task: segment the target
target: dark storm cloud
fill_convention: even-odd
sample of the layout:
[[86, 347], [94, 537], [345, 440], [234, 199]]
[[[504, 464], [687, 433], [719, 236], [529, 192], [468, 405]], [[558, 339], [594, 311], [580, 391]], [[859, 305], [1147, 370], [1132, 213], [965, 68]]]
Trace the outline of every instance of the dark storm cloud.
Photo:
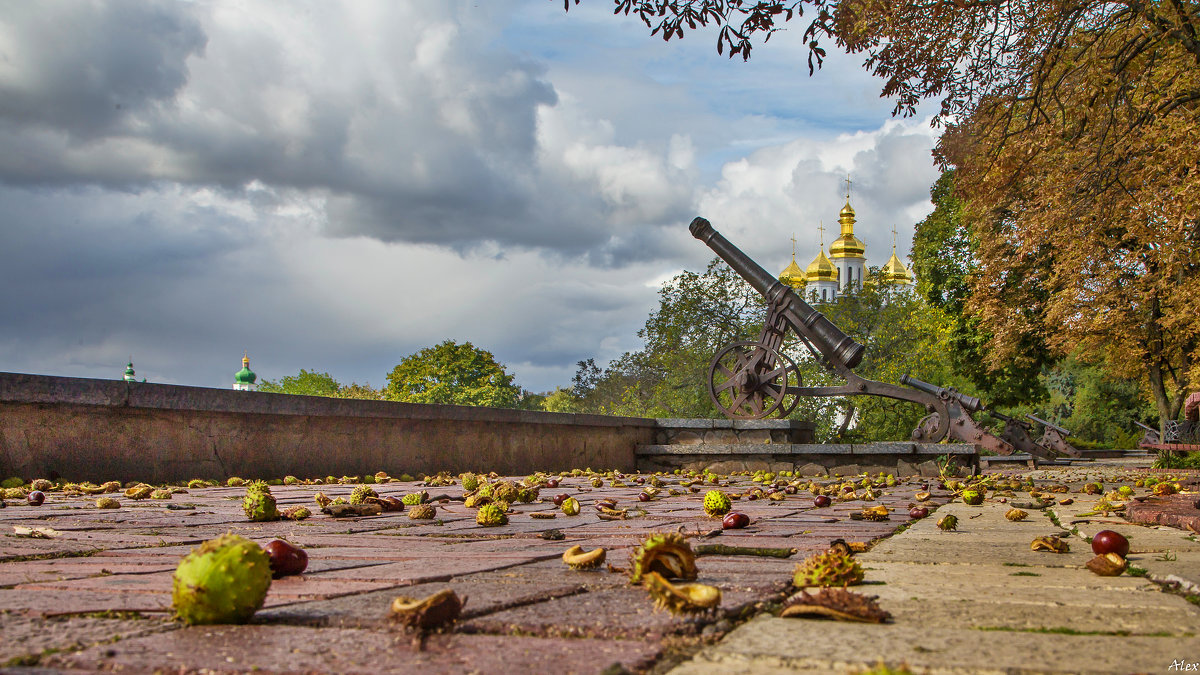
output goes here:
[[84, 142], [125, 129], [158, 106], [169, 103], [188, 80], [187, 57], [202, 54], [207, 39], [198, 22], [174, 2], [121, 1], [104, 4], [50, 1], [44, 2], [5, 2], [0, 22], [8, 36], [0, 46], [0, 104], [0, 117], [19, 124], [56, 129], [68, 133], [74, 142]]
[[[7, 29], [0, 37], [6, 68], [0, 70], [0, 180], [13, 185], [99, 185], [133, 192], [162, 181], [235, 190], [257, 181], [274, 188], [308, 190], [327, 197], [326, 228], [334, 236], [366, 236], [389, 242], [429, 243], [465, 251], [487, 241], [573, 255], [605, 245], [613, 236], [639, 239], [638, 229], [681, 217], [685, 195], [672, 194], [673, 206], [643, 209], [629, 199], [662, 202], [662, 197], [627, 193], [629, 188], [605, 173], [645, 158], [583, 148], [568, 167], [539, 143], [539, 113], [559, 102], [541, 67], [487, 41], [486, 13], [465, 21], [457, 5], [252, 5], [254, 12], [231, 18], [223, 5], [115, 2], [106, 3], [19, 4], [2, 19]], [[386, 39], [354, 41], [359, 23], [368, 23]], [[297, 40], [295, 30], [315, 28], [312, 41]], [[624, 264], [609, 252], [594, 257], [606, 264]], [[296, 27], [296, 12], [309, 23]]]

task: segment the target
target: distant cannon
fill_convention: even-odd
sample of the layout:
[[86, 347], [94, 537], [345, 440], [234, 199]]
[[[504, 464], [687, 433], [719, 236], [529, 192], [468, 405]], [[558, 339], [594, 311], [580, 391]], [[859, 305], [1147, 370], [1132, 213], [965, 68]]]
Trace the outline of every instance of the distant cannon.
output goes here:
[[[775, 414], [785, 418], [795, 407], [801, 396], [818, 397], [869, 395], [908, 401], [924, 406], [929, 414], [912, 434], [913, 441], [938, 442], [947, 436], [1004, 454], [1013, 454], [1014, 447], [977, 424], [969, 413], [985, 409], [982, 401], [949, 388], [939, 387], [905, 375], [900, 380], [905, 387], [862, 378], [852, 371], [864, 357], [865, 349], [781, 281], [774, 277], [716, 231], [708, 220], [697, 217], [689, 224], [690, 233], [708, 246], [767, 300], [768, 312], [758, 340], [734, 342], [718, 351], [708, 369], [708, 389], [715, 406], [729, 418], [760, 419]], [[788, 330], [793, 331], [817, 361], [846, 381], [843, 386], [805, 387], [796, 363], [781, 349]]]

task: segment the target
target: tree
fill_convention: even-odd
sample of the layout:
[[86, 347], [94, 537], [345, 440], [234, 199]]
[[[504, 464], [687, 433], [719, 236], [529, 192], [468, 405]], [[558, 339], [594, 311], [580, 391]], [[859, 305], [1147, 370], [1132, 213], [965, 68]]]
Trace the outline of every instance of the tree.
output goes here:
[[355, 383], [343, 385], [326, 372], [308, 371], [302, 368], [296, 376], [283, 376], [278, 382], [263, 379], [257, 390], [261, 392], [359, 399], [377, 400], [382, 398], [382, 393], [366, 384], [362, 385]]
[[521, 394], [520, 388], [513, 384], [513, 376], [507, 373], [490, 352], [477, 348], [469, 342], [458, 344], [450, 339], [438, 345], [426, 348], [406, 357], [389, 373], [385, 396], [388, 400], [418, 403], [431, 403], [512, 408], [517, 407]]
[[979, 239], [964, 219], [962, 199], [954, 192], [954, 169], [944, 171], [930, 190], [934, 211], [915, 226], [912, 250], [913, 270], [917, 279], [916, 292], [932, 307], [944, 312], [948, 321], [947, 349], [950, 362], [955, 372], [968, 380], [972, 386], [968, 388], [996, 407], [1033, 403], [1044, 399], [1048, 395], [1039, 375], [1044, 367], [1055, 361], [1041, 336], [1027, 334], [1021, 350], [1002, 363], [989, 368], [987, 358], [990, 336], [978, 317], [969, 312], [967, 304], [971, 297], [971, 281], [979, 272]]
[[[820, 308], [837, 326], [865, 347], [864, 360], [854, 369], [856, 374], [868, 379], [898, 384], [902, 375], [907, 374], [924, 381], [964, 389], [965, 380], [955, 376], [947, 356], [950, 321], [944, 312], [928, 303], [912, 290], [878, 283], [878, 269], [872, 269], [868, 282], [854, 292], [840, 295], [837, 302], [824, 304]], [[873, 396], [847, 397], [841, 427], [834, 435], [861, 441], [894, 440], [908, 438], [920, 419], [928, 412], [922, 407], [911, 403]], [[809, 373], [806, 383], [814, 377]]]
[[637, 15], [666, 41], [710, 24], [718, 29], [717, 49], [748, 58], [754, 39], [767, 40], [792, 18], [812, 10], [803, 38], [808, 42], [810, 74], [826, 55], [821, 43], [830, 40], [847, 53], [865, 55], [864, 68], [883, 79], [882, 94], [896, 100], [895, 114], [911, 115], [921, 99], [938, 98], [942, 105], [936, 121], [950, 123], [938, 146], [939, 161], [958, 170], [955, 181], [966, 208], [965, 216], [979, 243], [979, 273], [972, 280], [969, 306], [988, 335], [988, 362], [994, 369], [1024, 353], [1027, 344], [1041, 340], [1060, 355], [1077, 348], [1081, 359], [1105, 362], [1114, 373], [1143, 377], [1163, 423], [1178, 416], [1184, 396], [1200, 378], [1200, 177], [1195, 149], [1200, 146], [1200, 13], [1194, 0], [1081, 0], [1073, 3], [998, 0], [617, 0], [617, 12]]
[[718, 414], [707, 391], [707, 368], [718, 349], [733, 341], [757, 339], [765, 313], [764, 300], [740, 276], [719, 259], [714, 258], [703, 273], [684, 271], [665, 284], [660, 291], [660, 307], [650, 315], [638, 336], [646, 341], [643, 349], [625, 354], [611, 363], [602, 373], [592, 360], [581, 361], [574, 380], [574, 392], [582, 411], [655, 417], [711, 417]]

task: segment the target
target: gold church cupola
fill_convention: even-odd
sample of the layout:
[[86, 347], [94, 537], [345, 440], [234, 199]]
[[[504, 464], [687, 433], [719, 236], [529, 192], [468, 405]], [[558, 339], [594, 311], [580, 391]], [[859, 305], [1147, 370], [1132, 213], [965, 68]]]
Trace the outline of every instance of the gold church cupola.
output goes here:
[[795, 258], [795, 250], [796, 240], [793, 234], [792, 240], [792, 256], [791, 261], [787, 267], [779, 274], [779, 280], [793, 289], [799, 291], [803, 289], [806, 283], [805, 272], [798, 267]]
[[849, 192], [850, 180], [847, 176], [846, 203], [839, 213], [840, 235], [831, 245], [830, 254], [833, 259], [846, 258], [865, 258], [865, 244], [854, 235], [854, 226], [856, 222], [856, 214], [849, 201]]

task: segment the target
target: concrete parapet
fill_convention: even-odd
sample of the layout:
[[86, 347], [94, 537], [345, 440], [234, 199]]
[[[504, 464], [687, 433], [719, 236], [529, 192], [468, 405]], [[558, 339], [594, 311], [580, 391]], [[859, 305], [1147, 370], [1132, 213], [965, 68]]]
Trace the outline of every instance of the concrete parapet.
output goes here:
[[806, 475], [822, 474], [893, 473], [900, 475], [938, 475], [937, 457], [952, 456], [959, 467], [971, 470], [978, 469], [979, 458], [977, 449], [971, 444], [938, 444], [903, 442], [856, 444], [735, 444], [647, 445], [637, 449], [637, 463], [639, 471], [655, 471], [681, 469], [710, 470], [720, 473], [763, 470], [775, 471], [787, 470]]
[[0, 476], [55, 477], [85, 480], [142, 480], [158, 482], [204, 477], [258, 477], [356, 475], [384, 470], [392, 475], [477, 470], [516, 474], [584, 467], [633, 469], [635, 446], [654, 441], [657, 424], [652, 419], [312, 397], [121, 381], [0, 373]]

